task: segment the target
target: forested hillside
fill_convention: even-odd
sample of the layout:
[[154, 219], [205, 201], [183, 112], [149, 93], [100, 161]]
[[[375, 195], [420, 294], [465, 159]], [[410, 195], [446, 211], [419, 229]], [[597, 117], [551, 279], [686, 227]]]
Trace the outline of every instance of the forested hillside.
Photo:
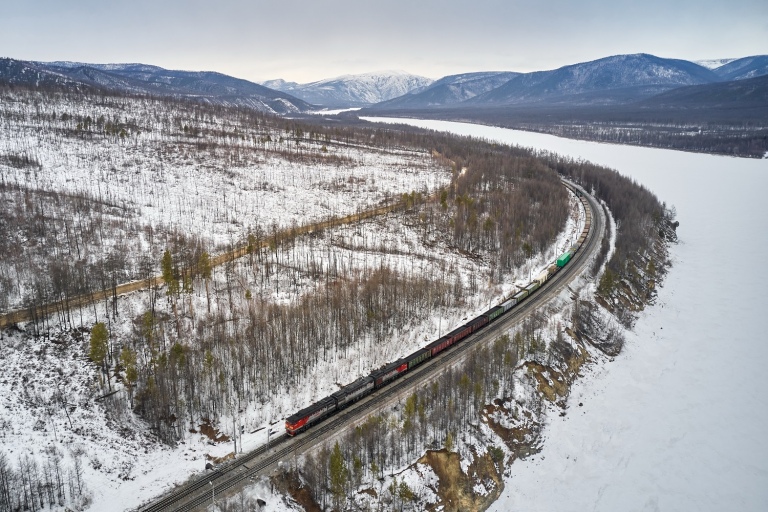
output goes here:
[[[645, 188], [613, 170], [542, 153], [541, 162], [582, 185], [604, 201], [604, 215], [610, 226], [590, 267], [556, 299], [488, 343], [476, 342], [477, 347], [434, 379], [402, 397], [379, 414], [371, 416], [307, 456], [284, 466], [282, 476], [273, 480], [304, 508], [368, 510], [377, 508], [407, 510], [484, 510], [501, 494], [511, 463], [534, 456], [542, 449], [544, 426], [558, 416], [578, 413], [578, 406], [569, 399], [572, 384], [595, 364], [611, 360], [623, 349], [624, 333], [644, 307], [654, 303], [657, 290], [669, 269], [668, 244], [676, 240], [674, 212]], [[246, 510], [250, 498], [247, 490], [228, 502], [232, 510]]]
[[353, 213], [413, 189], [430, 190], [447, 182], [449, 176], [431, 162], [428, 152], [404, 147], [374, 153], [364, 150], [356, 133], [338, 128], [320, 132], [303, 130], [299, 125], [252, 111], [136, 97], [64, 94], [37, 90], [4, 89], [3, 93], [0, 147], [0, 187], [6, 212], [1, 242], [5, 257], [0, 265], [0, 311], [103, 288], [157, 272], [163, 251], [171, 247], [186, 256], [185, 266], [190, 267], [196, 252], [218, 253], [245, 240], [250, 230], [264, 233], [300, 223]]
[[[164, 463], [152, 457], [171, 446], [174, 461], [190, 460], [182, 471], [200, 470], [208, 439], [248, 444], [260, 425], [282, 417], [439, 335], [510, 291], [548, 264], [578, 231], [579, 215], [574, 198], [569, 199], [554, 170], [528, 151], [418, 131], [304, 124], [247, 110], [144, 97], [15, 88], [3, 88], [0, 117], [0, 189], [2, 193], [0, 286], [4, 312], [22, 308], [36, 314], [3, 330], [1, 340], [6, 378], [0, 385], [4, 417], [2, 474], [10, 484], [0, 489], [5, 506], [38, 508], [49, 502], [79, 508], [106, 498], [104, 488], [133, 494]], [[118, 284], [158, 275], [151, 287], [118, 297]], [[347, 217], [331, 227], [302, 229], [319, 221]], [[72, 478], [49, 479], [45, 476], [58, 467]], [[49, 303], [57, 304], [53, 315], [39, 313]], [[377, 216], [356, 215], [384, 205]], [[89, 296], [83, 307], [74, 299]], [[239, 257], [224, 257], [237, 248]]]

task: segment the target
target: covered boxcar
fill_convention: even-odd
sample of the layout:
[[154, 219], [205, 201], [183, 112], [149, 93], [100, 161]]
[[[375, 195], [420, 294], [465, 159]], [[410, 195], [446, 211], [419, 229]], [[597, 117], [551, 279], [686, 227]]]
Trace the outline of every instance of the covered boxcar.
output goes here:
[[572, 255], [570, 251], [567, 251], [564, 253], [557, 259], [556, 264], [557, 266], [562, 268], [563, 267], [570, 261]]

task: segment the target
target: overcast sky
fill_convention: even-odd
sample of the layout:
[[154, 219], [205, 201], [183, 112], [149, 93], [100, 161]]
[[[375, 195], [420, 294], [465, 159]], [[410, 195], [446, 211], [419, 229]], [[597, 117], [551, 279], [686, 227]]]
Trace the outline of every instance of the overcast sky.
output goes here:
[[278, 78], [302, 83], [340, 75], [385, 70], [401, 70], [433, 78], [469, 71], [494, 70], [525, 71], [544, 70], [622, 53], [650, 53], [658, 56], [691, 60], [768, 54], [768, 0], [472, 0], [341, 0], [305, 1], [219, 0], [132, 0], [117, 2], [106, 0], [0, 0], [0, 57], [46, 61], [63, 60], [93, 63], [138, 62], [174, 69], [213, 70], [255, 81]]

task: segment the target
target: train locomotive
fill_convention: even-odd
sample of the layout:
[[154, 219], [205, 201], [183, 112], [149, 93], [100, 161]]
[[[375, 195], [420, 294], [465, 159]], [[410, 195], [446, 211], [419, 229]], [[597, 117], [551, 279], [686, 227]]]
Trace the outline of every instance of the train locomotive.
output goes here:
[[557, 258], [556, 262], [541, 273], [529, 284], [511, 296], [504, 299], [501, 303], [463, 325], [405, 357], [389, 363], [371, 372], [368, 376], [362, 377], [324, 398], [300, 410], [287, 418], [285, 422], [286, 433], [290, 436], [294, 436], [321, 422], [326, 418], [391, 383], [423, 363], [455, 345], [479, 330], [494, 322], [514, 308], [536, 291], [571, 261], [586, 239], [591, 229], [592, 217], [588, 203], [579, 190], [567, 183], [564, 185], [579, 198], [583, 205], [586, 216], [585, 226], [576, 243]]

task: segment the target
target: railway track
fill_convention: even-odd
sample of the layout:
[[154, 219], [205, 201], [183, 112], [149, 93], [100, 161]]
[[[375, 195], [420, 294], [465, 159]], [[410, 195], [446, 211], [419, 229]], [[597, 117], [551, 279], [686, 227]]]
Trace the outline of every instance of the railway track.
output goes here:
[[576, 275], [581, 273], [599, 247], [604, 231], [604, 217], [598, 213], [602, 210], [595, 199], [582, 190], [592, 210], [592, 227], [582, 248], [568, 264], [533, 295], [500, 319], [467, 338], [449, 350], [441, 353], [387, 386], [373, 393], [355, 404], [295, 437], [290, 437], [283, 433], [270, 441], [270, 447], [263, 446], [240, 457], [166, 495], [149, 505], [139, 508], [139, 512], [182, 511], [197, 510], [210, 503], [214, 491], [222, 495], [275, 468], [279, 463], [303, 452], [326, 438], [330, 434], [363, 420], [370, 414], [388, 403], [393, 402], [446, 369], [461, 362], [469, 352], [501, 335], [562, 291]]

